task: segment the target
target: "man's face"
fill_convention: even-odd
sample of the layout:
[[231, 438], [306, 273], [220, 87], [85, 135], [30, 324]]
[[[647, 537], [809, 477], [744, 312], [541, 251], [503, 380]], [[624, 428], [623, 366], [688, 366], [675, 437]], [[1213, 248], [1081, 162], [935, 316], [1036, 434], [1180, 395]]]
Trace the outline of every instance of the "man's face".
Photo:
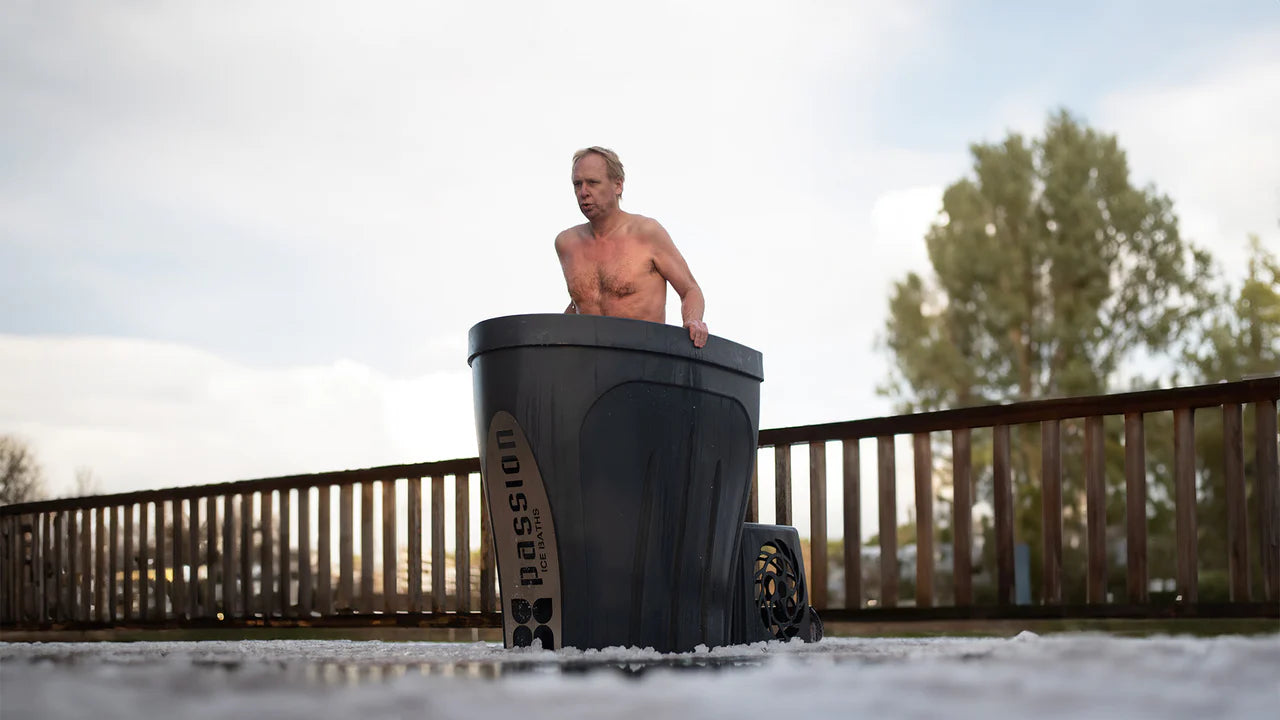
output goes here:
[[622, 182], [611, 180], [608, 176], [607, 166], [604, 158], [595, 153], [588, 153], [573, 166], [572, 182], [579, 207], [584, 216], [590, 220], [600, 216], [607, 211], [617, 207], [619, 195], [622, 191]]

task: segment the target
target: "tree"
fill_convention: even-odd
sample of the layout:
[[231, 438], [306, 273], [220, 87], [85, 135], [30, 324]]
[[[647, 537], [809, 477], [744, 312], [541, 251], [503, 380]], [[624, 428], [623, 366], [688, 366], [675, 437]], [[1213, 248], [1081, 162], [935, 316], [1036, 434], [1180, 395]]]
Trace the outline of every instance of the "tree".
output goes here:
[[1202, 382], [1235, 380], [1252, 375], [1274, 373], [1280, 370], [1280, 260], [1266, 251], [1257, 236], [1251, 236], [1246, 278], [1235, 297], [1216, 305], [1221, 310], [1208, 316], [1202, 342], [1187, 352], [1186, 358], [1196, 379]]
[[26, 443], [13, 435], [0, 435], [0, 505], [15, 504], [36, 501], [44, 498], [45, 494], [42, 470]]
[[73, 492], [73, 497], [86, 497], [96, 495], [101, 493], [101, 484], [91, 468], [86, 466], [80, 466], [75, 469]]
[[[943, 194], [942, 212], [925, 237], [933, 274], [927, 279], [913, 273], [893, 286], [885, 337], [893, 368], [885, 390], [905, 412], [1107, 392], [1126, 361], [1140, 351], [1168, 359], [1206, 306], [1203, 279], [1209, 276], [1210, 258], [1181, 237], [1171, 200], [1154, 189], [1132, 186], [1126, 158], [1115, 137], [1086, 127], [1063, 110], [1050, 116], [1042, 138], [1030, 141], [1015, 132], [998, 144], [973, 144], [973, 176], [950, 185]], [[1038, 432], [1014, 432], [1015, 534], [1031, 546], [1034, 574], [1040, 566], [1039, 482]], [[1063, 429], [1065, 519], [1069, 555], [1073, 525], [1082, 521], [1079, 461], [1082, 429], [1068, 422]], [[990, 457], [987, 435], [974, 434], [975, 469]], [[989, 473], [975, 472], [975, 480], [989, 479]]]
[[[1280, 260], [1266, 251], [1256, 236], [1251, 238], [1246, 276], [1237, 291], [1227, 293], [1203, 325], [1202, 342], [1187, 352], [1186, 360], [1193, 378], [1197, 383], [1210, 383], [1280, 372]], [[1226, 527], [1227, 508], [1222, 415], [1215, 412], [1201, 412], [1196, 417], [1197, 470], [1199, 487], [1197, 500], [1198, 554], [1203, 589], [1201, 600], [1227, 600], [1227, 539], [1222, 529]], [[1255, 435], [1247, 429], [1254, 427], [1255, 407], [1249, 406], [1243, 414], [1244, 470], [1250, 480], [1256, 476]], [[1250, 516], [1246, 521], [1251, 533], [1248, 549], [1251, 565], [1258, 565], [1257, 521]], [[1257, 596], [1261, 596], [1263, 575], [1256, 570], [1252, 573]], [[1245, 484], [1253, 504], [1260, 501], [1251, 497], [1257, 483], [1250, 481]]]
[[1208, 275], [1209, 257], [1181, 239], [1171, 201], [1151, 188], [1137, 189], [1130, 184], [1126, 159], [1115, 138], [1084, 127], [1063, 110], [1050, 118], [1043, 139], [1029, 143], [1016, 133], [997, 145], [972, 145], [975, 177], [960, 180], [945, 190], [941, 216], [925, 236], [934, 275], [931, 283], [913, 273], [894, 285], [886, 338], [895, 366], [889, 391], [907, 411], [1104, 392], [1122, 362], [1141, 347], [1160, 353], [1195, 320], [1204, 291], [1197, 279]]

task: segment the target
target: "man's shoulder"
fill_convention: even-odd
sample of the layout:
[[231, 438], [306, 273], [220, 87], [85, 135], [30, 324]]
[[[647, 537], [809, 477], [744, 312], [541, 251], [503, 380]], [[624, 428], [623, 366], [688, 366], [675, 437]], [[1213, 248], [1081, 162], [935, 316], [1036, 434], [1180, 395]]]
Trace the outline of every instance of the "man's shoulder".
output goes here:
[[647, 241], [659, 244], [670, 244], [670, 236], [666, 230], [659, 221], [651, 217], [636, 214], [632, 214], [632, 235]]
[[654, 218], [630, 212], [628, 220], [632, 234], [644, 237], [652, 237], [656, 235], [665, 235], [666, 232], [662, 225]]
[[555, 241], [555, 245], [557, 249], [561, 249], [574, 242], [582, 238], [585, 234], [589, 233], [589, 224], [584, 223], [566, 229], [557, 234]]

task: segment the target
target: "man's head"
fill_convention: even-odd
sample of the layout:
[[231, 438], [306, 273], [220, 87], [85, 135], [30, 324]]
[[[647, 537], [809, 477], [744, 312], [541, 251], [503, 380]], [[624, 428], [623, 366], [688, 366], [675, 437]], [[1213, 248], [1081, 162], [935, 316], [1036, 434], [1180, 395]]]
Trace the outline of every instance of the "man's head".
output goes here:
[[623, 166], [616, 153], [606, 148], [594, 146], [576, 152], [573, 157], [572, 172], [571, 179], [581, 212], [590, 220], [617, 208], [622, 193], [625, 176]]

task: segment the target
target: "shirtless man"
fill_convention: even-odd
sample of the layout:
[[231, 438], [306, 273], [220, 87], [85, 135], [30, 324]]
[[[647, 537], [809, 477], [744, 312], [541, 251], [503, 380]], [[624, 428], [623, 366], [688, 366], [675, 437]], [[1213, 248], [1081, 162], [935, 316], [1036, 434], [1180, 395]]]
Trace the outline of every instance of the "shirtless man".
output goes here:
[[588, 222], [563, 231], [556, 237], [555, 244], [571, 300], [565, 313], [613, 316], [665, 323], [666, 286], [669, 282], [681, 299], [683, 324], [696, 348], [704, 347], [708, 337], [707, 327], [703, 321], [704, 298], [684, 259], [663, 227], [654, 219], [622, 211], [619, 206], [625, 177], [621, 162], [613, 151], [597, 146], [576, 152], [573, 159], [572, 181], [579, 207]]

